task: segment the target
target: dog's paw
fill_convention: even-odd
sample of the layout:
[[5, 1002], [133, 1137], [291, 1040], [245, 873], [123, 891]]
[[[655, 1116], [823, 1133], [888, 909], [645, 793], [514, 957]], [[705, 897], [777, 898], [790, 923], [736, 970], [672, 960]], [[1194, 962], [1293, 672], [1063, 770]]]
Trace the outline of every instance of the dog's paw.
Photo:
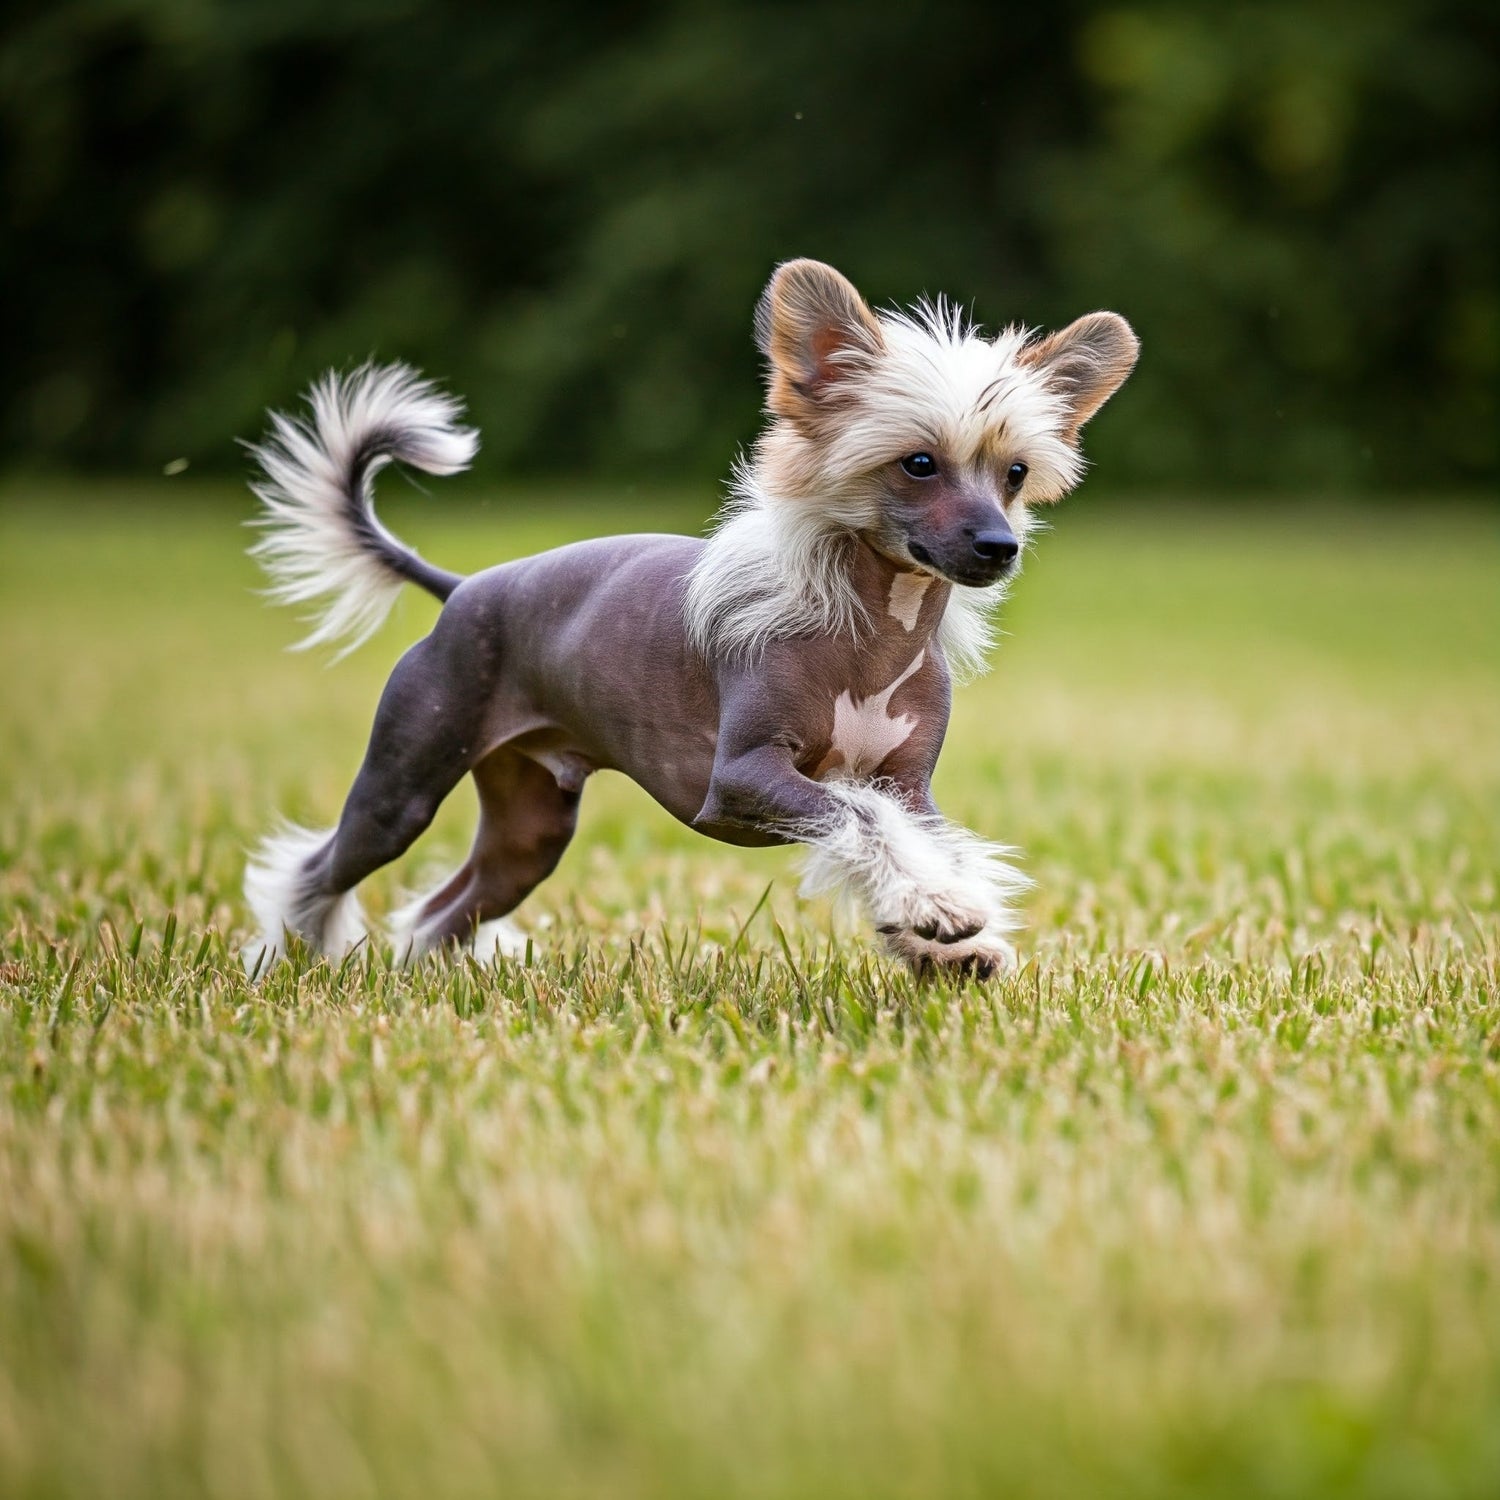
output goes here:
[[880, 933], [887, 938], [909, 932], [927, 943], [946, 946], [965, 942], [979, 935], [995, 915], [994, 909], [968, 894], [923, 892], [900, 904], [897, 909], [883, 913], [876, 925]]
[[888, 951], [908, 964], [919, 977], [937, 973], [968, 976], [983, 980], [1014, 970], [1018, 962], [1014, 947], [997, 934], [982, 929], [952, 936], [930, 935], [916, 929], [881, 927], [880, 932]]

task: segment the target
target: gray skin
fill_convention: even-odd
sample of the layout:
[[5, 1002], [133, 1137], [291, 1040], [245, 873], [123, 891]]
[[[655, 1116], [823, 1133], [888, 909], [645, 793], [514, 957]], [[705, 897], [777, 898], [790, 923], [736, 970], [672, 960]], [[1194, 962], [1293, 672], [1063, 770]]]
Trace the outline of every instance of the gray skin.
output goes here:
[[[414, 915], [412, 950], [471, 937], [479, 925], [507, 915], [555, 867], [574, 831], [583, 784], [596, 769], [623, 771], [679, 820], [718, 840], [745, 845], [833, 841], [849, 832], [849, 786], [823, 782], [849, 754], [848, 777], [879, 782], [918, 819], [936, 813], [929, 784], [949, 719], [950, 679], [937, 631], [954, 586], [988, 586], [1013, 565], [1019, 549], [1005, 513], [1026, 479], [1026, 454], [1009, 450], [1004, 419], [987, 436], [987, 462], [934, 448], [924, 461], [873, 458], [868, 473], [840, 472], [845, 498], [857, 492], [867, 529], [844, 534], [841, 562], [869, 617], [867, 630], [774, 639], [750, 661], [690, 644], [684, 613], [688, 577], [706, 544], [681, 537], [639, 536], [590, 541], [458, 579], [417, 558], [380, 527], [370, 508], [368, 480], [392, 456], [450, 472], [459, 463], [389, 416], [350, 437], [333, 384], [320, 397], [344, 472], [336, 527], [387, 573], [419, 584], [447, 602], [433, 633], [401, 659], [383, 695], [365, 760], [333, 836], [295, 871], [295, 890], [276, 892], [273, 912], [318, 947], [339, 897], [407, 849], [463, 775], [473, 774], [482, 808], [477, 838], [465, 866]], [[767, 427], [754, 456], [778, 505], [828, 502], [819, 455], [862, 419], [861, 404], [891, 378], [904, 379], [883, 325], [847, 280], [820, 262], [796, 260], [777, 268], [755, 313], [756, 340], [767, 361]], [[1018, 351], [1012, 374], [1040, 384], [1055, 408], [1049, 441], [1075, 447], [1079, 430], [1130, 373], [1139, 345], [1124, 318], [1101, 311]], [[921, 969], [934, 963], [988, 973], [1011, 956], [1001, 931], [982, 941], [996, 905], [922, 892], [923, 900], [878, 904], [889, 947]], [[268, 500], [294, 554], [326, 547], [328, 444], [283, 422], [268, 449]], [[935, 822], [921, 882], [932, 881], [933, 859], [963, 860]], [[455, 411], [419, 388], [406, 391], [429, 422], [450, 423]], [[311, 538], [296, 535], [307, 507], [284, 484], [319, 495]], [[307, 597], [305, 560], [278, 581], [291, 598]], [[869, 824], [870, 875], [890, 853]]]
[[[754, 662], [702, 659], [688, 643], [683, 616], [686, 579], [705, 543], [679, 536], [635, 535], [583, 542], [482, 571], [454, 587], [431, 634], [404, 654], [384, 691], [364, 761], [332, 838], [304, 871], [304, 892], [313, 902], [341, 895], [408, 849], [464, 774], [473, 774], [482, 810], [476, 840], [465, 865], [423, 904], [417, 923], [431, 942], [466, 940], [478, 925], [509, 913], [555, 868], [575, 830], [582, 787], [590, 774], [608, 768], [628, 775], [678, 820], [723, 843], [751, 846], [784, 844], [837, 811], [817, 777], [839, 765], [833, 737], [835, 699], [848, 691], [856, 701], [885, 690], [925, 648], [923, 666], [894, 691], [888, 710], [917, 719], [910, 735], [873, 769], [915, 813], [936, 813], [929, 786], [951, 710], [951, 680], [936, 633], [952, 584], [933, 576], [912, 630], [886, 611], [893, 578], [921, 555], [929, 571], [975, 585], [992, 583], [1012, 565], [1018, 549], [996, 492], [905, 478], [894, 464], [887, 482], [890, 499], [880, 537], [850, 536], [849, 567], [872, 624], [858, 639], [812, 636], [772, 641]], [[922, 932], [944, 943], [972, 936], [975, 929]], [[898, 541], [908, 560], [891, 559]]]

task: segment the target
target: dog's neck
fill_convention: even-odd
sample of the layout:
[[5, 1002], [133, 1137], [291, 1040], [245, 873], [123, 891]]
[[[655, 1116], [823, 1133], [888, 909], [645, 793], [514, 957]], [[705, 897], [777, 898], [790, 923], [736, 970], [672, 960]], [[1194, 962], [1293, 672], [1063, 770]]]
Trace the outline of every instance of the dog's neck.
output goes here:
[[848, 554], [848, 577], [870, 621], [872, 641], [919, 648], [930, 639], [943, 618], [953, 586], [929, 573], [896, 563], [875, 550], [862, 537], [856, 536]]
[[846, 641], [861, 655], [896, 656], [904, 649], [911, 653], [936, 636], [951, 672], [961, 681], [983, 669], [991, 641], [989, 615], [1004, 589], [961, 589], [878, 554], [860, 535], [857, 517], [829, 515], [830, 506], [772, 498], [752, 470], [737, 475], [736, 493], [686, 579], [684, 622], [689, 642], [706, 658], [753, 660], [769, 641], [816, 636]]

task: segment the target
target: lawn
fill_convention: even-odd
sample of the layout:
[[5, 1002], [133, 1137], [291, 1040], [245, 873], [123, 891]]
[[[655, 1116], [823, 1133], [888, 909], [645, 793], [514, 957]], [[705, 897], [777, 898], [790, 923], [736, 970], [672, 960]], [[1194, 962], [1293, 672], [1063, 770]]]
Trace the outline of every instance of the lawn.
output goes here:
[[[1489, 1496], [1500, 1492], [1500, 541], [1494, 514], [1432, 504], [1151, 506], [1139, 497], [1087, 497], [1060, 510], [1017, 587], [993, 674], [961, 692], [936, 791], [951, 816], [1022, 848], [1033, 879], [1020, 974], [986, 986], [913, 985], [828, 908], [798, 901], [794, 853], [724, 849], [692, 836], [617, 777], [597, 777], [564, 866], [521, 912], [536, 941], [529, 967], [292, 965], [252, 988], [237, 965], [244, 850], [278, 812], [323, 825], [337, 813], [393, 655], [433, 618], [414, 594], [378, 638], [339, 666], [284, 652], [296, 621], [257, 602], [232, 490], [11, 485], [0, 497], [0, 1483], [6, 1497], [786, 1496]], [[695, 527], [713, 496], [494, 494], [468, 482], [430, 503], [393, 489], [390, 518], [434, 559], [463, 568], [601, 530]], [[373, 911], [462, 854], [473, 812], [466, 789], [403, 865], [369, 884]]]

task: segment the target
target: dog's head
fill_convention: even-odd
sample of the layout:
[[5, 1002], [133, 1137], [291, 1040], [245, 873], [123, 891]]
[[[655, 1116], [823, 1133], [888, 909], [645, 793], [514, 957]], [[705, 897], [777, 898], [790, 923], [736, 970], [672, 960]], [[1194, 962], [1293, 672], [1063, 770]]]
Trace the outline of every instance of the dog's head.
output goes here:
[[999, 580], [1014, 563], [1025, 535], [1027, 506], [1060, 499], [1082, 476], [1079, 430], [1131, 373], [1139, 343], [1123, 317], [1095, 312], [1042, 339], [1011, 327], [990, 340], [976, 332], [948, 304], [923, 305], [910, 313], [874, 313], [844, 276], [823, 263], [802, 259], [778, 267], [755, 314], [757, 342], [770, 364], [766, 410], [775, 418], [756, 450], [757, 479], [775, 496], [823, 506], [831, 521], [857, 531], [883, 556], [963, 585], [986, 586]]

